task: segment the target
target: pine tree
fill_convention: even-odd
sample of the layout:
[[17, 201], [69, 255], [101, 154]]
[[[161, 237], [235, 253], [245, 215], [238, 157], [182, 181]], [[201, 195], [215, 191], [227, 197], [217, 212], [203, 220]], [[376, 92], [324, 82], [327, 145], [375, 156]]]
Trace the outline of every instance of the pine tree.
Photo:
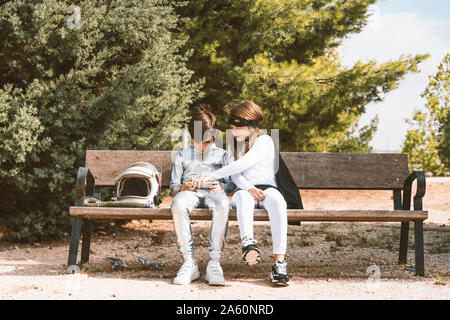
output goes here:
[[426, 99], [425, 107], [420, 109], [416, 109], [412, 119], [406, 119], [406, 122], [412, 126], [407, 132], [403, 145], [403, 152], [408, 153], [409, 162], [415, 169], [421, 169], [436, 175], [442, 175], [450, 171], [449, 158], [449, 128], [450, 106], [449, 86], [450, 84], [450, 54], [447, 54], [441, 62], [435, 75], [429, 77], [429, 84], [421, 96]]
[[201, 85], [200, 81], [191, 81], [192, 73], [185, 65], [188, 55], [179, 52], [187, 39], [173, 33], [179, 21], [170, 2], [158, 0], [115, 1], [101, 0], [78, 1], [79, 15], [65, 1], [49, 0], [12, 0], [0, 6], [0, 144], [0, 192], [3, 196], [0, 217], [8, 220], [9, 238], [31, 241], [59, 235], [69, 227], [68, 206], [74, 203], [74, 190], [77, 168], [84, 165], [85, 149], [159, 149], [170, 148], [170, 135], [173, 129], [178, 128], [187, 120], [189, 106], [197, 97]]
[[[397, 59], [382, 63], [371, 61], [365, 63], [359, 62], [349, 68], [342, 66], [335, 51], [346, 36], [363, 31], [369, 15], [368, 6], [377, 0], [354, 0], [350, 1], [332, 0], [239, 0], [210, 1], [206, 0], [193, 0], [187, 5], [177, 9], [182, 16], [190, 18], [183, 26], [182, 33], [190, 37], [186, 47], [194, 51], [187, 66], [195, 71], [195, 79], [205, 79], [205, 96], [200, 102], [211, 104], [217, 115], [219, 127], [223, 130], [226, 126], [226, 110], [237, 100], [253, 100], [264, 109], [266, 118], [262, 126], [268, 129], [275, 128], [280, 129], [280, 148], [285, 151], [310, 151], [325, 152], [333, 150], [362, 151], [369, 150], [367, 137], [371, 136], [376, 129], [376, 118], [372, 121], [369, 128], [361, 129], [359, 138], [350, 134], [369, 103], [382, 101], [387, 93], [397, 88], [400, 80], [409, 72], [418, 72], [417, 66], [428, 55], [402, 56]], [[353, 139], [360, 139], [365, 142], [355, 144]]]
[[442, 162], [445, 164], [446, 168], [450, 171], [450, 112], [447, 112], [447, 114], [446, 118], [444, 118], [442, 122], [439, 130], [441, 135], [440, 142], [438, 146], [438, 153]]

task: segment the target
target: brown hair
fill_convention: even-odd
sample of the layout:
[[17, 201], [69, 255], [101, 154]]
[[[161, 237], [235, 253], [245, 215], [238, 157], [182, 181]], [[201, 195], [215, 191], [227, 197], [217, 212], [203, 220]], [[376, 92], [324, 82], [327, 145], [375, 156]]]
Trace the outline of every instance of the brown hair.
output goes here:
[[[255, 103], [251, 101], [240, 101], [232, 107], [229, 113], [229, 116], [236, 116], [245, 119], [245, 120], [261, 122], [265, 118], [262, 109]], [[260, 130], [259, 127], [255, 127], [253, 132], [250, 136], [248, 140], [246, 138], [245, 145], [245, 153], [247, 153], [254, 143], [256, 139], [260, 134]], [[233, 151], [234, 157], [237, 161], [237, 146], [234, 140], [233, 143]]]
[[[209, 130], [214, 129], [216, 121], [216, 119], [214, 115], [211, 111], [209, 106], [203, 104], [195, 107], [190, 121], [188, 126], [188, 130], [190, 134], [193, 139], [197, 138], [196, 142], [200, 142], [203, 141], [204, 133]], [[201, 121], [201, 136], [199, 141], [197, 141], [199, 137], [195, 137], [194, 130], [194, 125], [196, 121]]]

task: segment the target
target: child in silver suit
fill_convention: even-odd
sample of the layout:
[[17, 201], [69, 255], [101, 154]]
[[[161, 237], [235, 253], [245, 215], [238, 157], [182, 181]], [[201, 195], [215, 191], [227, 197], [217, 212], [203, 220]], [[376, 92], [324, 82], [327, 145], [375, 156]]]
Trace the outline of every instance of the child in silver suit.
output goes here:
[[206, 187], [202, 189], [194, 188], [191, 181], [227, 165], [227, 154], [225, 150], [216, 146], [214, 142], [215, 138], [214, 126], [216, 119], [207, 106], [200, 106], [195, 109], [189, 125], [189, 130], [191, 137], [191, 145], [187, 148], [179, 151], [174, 158], [171, 174], [171, 192], [175, 195], [171, 207], [175, 231], [177, 236], [178, 248], [183, 257], [184, 261], [174, 280], [174, 284], [188, 284], [192, 281], [197, 280], [200, 276], [197, 264], [194, 258], [194, 252], [193, 239], [189, 216], [192, 209], [199, 207], [208, 208], [212, 214], [212, 222], [210, 236], [209, 256], [210, 260], [207, 266], [205, 280], [211, 285], [225, 285], [223, 271], [220, 265], [221, 254], [224, 244], [228, 226], [229, 202], [226, 192], [234, 190], [234, 185], [228, 177], [212, 182]]

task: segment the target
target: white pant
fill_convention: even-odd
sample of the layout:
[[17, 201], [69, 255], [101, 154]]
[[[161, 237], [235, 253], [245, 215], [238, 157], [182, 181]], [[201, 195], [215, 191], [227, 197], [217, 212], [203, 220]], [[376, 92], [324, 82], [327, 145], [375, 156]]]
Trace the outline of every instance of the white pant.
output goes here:
[[262, 207], [266, 209], [269, 215], [273, 245], [273, 254], [285, 254], [287, 245], [287, 205], [285, 200], [279, 191], [274, 188], [269, 188], [265, 190], [266, 196], [264, 200], [257, 202], [249, 192], [245, 190], [239, 190], [234, 193], [231, 202], [232, 207], [236, 208], [241, 238], [248, 237], [253, 238], [253, 212], [255, 207]]

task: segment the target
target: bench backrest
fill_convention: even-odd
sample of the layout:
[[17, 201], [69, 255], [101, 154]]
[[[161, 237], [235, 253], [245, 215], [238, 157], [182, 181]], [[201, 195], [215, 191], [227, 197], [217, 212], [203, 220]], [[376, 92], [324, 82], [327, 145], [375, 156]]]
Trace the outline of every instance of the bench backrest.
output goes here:
[[[403, 189], [403, 183], [409, 174], [407, 154], [389, 153], [367, 153], [363, 154], [355, 153], [282, 152], [281, 154], [287, 165], [299, 189], [335, 189], [384, 190]], [[152, 163], [162, 175], [162, 187], [168, 187], [170, 183], [171, 161], [171, 151], [167, 151], [87, 150], [85, 166], [90, 169], [94, 176], [96, 186], [110, 186], [114, 185], [116, 177], [134, 162], [143, 161]]]

